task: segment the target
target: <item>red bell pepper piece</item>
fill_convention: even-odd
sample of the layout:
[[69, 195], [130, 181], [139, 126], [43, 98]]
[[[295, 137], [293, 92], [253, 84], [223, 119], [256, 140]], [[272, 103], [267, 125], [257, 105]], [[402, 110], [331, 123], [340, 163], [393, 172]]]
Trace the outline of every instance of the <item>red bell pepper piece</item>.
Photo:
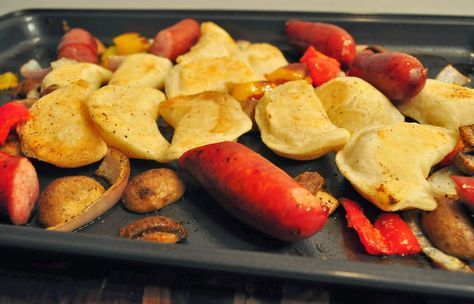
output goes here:
[[386, 244], [388, 245], [388, 254], [406, 255], [407, 254], [415, 254], [422, 251], [417, 239], [408, 225], [402, 220], [398, 214], [394, 213], [381, 213], [376, 220], [374, 224], [375, 228], [384, 236]]
[[449, 166], [453, 164], [455, 155], [464, 147], [464, 143], [461, 141], [460, 140], [453, 150], [446, 155], [440, 162], [441, 167], [445, 167]]
[[456, 189], [461, 201], [462, 201], [473, 210], [474, 210], [474, 177], [470, 176], [451, 176], [455, 183]]
[[310, 71], [310, 73], [314, 86], [318, 86], [336, 77], [341, 71], [340, 67], [340, 63], [335, 59], [331, 57], [325, 55], [317, 50], [312, 46], [307, 48], [307, 49], [303, 55], [300, 59], [300, 63], [306, 64]]
[[390, 255], [396, 254], [399, 255], [414, 254], [420, 252], [421, 248], [416, 238], [411, 230], [405, 222], [400, 218], [398, 214], [390, 213], [384, 213], [379, 216], [375, 222], [375, 225], [372, 225], [364, 213], [362, 208], [354, 201], [347, 199], [341, 199], [341, 203], [346, 211], [346, 218], [348, 222], [348, 226], [354, 228], [358, 234], [361, 241], [364, 247], [369, 254], [377, 255], [381, 254]]
[[13, 101], [0, 106], [0, 145], [4, 145], [9, 134], [11, 128], [15, 126], [19, 122], [24, 122], [32, 117], [28, 109], [18, 102]]

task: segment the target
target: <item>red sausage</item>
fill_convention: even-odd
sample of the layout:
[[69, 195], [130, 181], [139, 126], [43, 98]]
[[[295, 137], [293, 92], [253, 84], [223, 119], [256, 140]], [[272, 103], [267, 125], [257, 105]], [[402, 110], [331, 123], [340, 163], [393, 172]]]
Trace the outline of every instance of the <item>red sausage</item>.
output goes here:
[[92, 34], [85, 30], [80, 28], [74, 28], [67, 32], [62, 38], [58, 47], [58, 58], [64, 57], [76, 60], [82, 62], [98, 63], [98, 47], [96, 38]]
[[309, 22], [298, 20], [289, 20], [286, 24], [285, 33], [289, 39], [289, 43], [302, 53], [309, 47], [312, 46], [317, 50], [326, 55], [334, 58], [340, 62], [343, 66], [349, 66], [354, 58], [356, 51], [356, 45], [352, 36], [342, 28], [333, 24], [314, 22]]
[[6, 153], [0, 152], [0, 212], [8, 216], [12, 223], [19, 225], [27, 224], [39, 195], [39, 181], [35, 169], [31, 163], [27, 158], [12, 156]]
[[363, 50], [357, 54], [348, 73], [351, 76], [359, 77], [367, 81], [388, 97], [390, 100], [397, 101], [412, 97], [419, 93], [423, 88], [425, 84], [427, 76], [427, 71], [420, 62], [414, 57], [404, 53], [390, 52], [375, 53], [371, 50]]
[[281, 240], [290, 241], [307, 238], [319, 231], [327, 220], [328, 212], [310, 192], [301, 186], [282, 170], [260, 155], [241, 144], [232, 142], [221, 142], [200, 147], [187, 151], [179, 160], [180, 167], [190, 173], [224, 208], [241, 221], [265, 233]]
[[188, 18], [189, 19], [184, 19], [170, 27], [162, 30], [155, 36], [154, 41], [149, 52], [158, 56], [165, 57], [173, 61], [180, 55], [186, 53], [196, 43], [200, 36], [200, 25], [196, 20]]
[[89, 32], [83, 29], [79, 28], [74, 28], [65, 33], [65, 34], [62, 38], [58, 47], [58, 49], [62, 49], [61, 48], [70, 44], [85, 44], [89, 46], [93, 49], [97, 49], [97, 43], [95, 37]]
[[86, 62], [93, 63], [97, 64], [99, 60], [98, 57], [97, 51], [94, 51], [89, 45], [85, 44], [81, 44], [69, 44], [60, 49], [58, 53], [58, 58], [64, 58], [62, 57], [73, 59], [79, 62]]

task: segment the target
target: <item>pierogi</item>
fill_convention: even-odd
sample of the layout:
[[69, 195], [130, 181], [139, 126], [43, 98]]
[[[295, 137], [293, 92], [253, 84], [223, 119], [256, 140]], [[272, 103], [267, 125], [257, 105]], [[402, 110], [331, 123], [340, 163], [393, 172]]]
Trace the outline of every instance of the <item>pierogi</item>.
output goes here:
[[400, 113], [387, 97], [367, 82], [360, 78], [356, 77], [342, 77], [340, 78], [335, 78], [316, 88], [315, 92], [321, 101], [327, 113], [330, 120], [338, 127], [347, 129], [352, 134], [365, 128], [402, 122], [405, 120], [404, 116]]
[[288, 82], [269, 91], [260, 99], [256, 107], [255, 119], [261, 134], [262, 141], [275, 153], [284, 157], [299, 160], [306, 160], [315, 159], [331, 151], [338, 151], [350, 138], [350, 133], [345, 129], [336, 127], [329, 119], [322, 104], [316, 95], [311, 84], [303, 80]]
[[138, 53], [136, 54], [128, 55], [120, 65], [111, 78], [108, 84], [115, 85], [125, 85], [135, 87], [147, 87], [160, 89], [164, 87], [164, 81], [173, 64], [170, 60], [166, 58], [144, 53]]
[[439, 126], [458, 131], [459, 126], [474, 124], [474, 89], [431, 79], [427, 79], [426, 83], [422, 91], [412, 98], [401, 103], [398, 108], [403, 114], [412, 118], [420, 123]]
[[455, 147], [459, 139], [458, 134], [454, 131], [439, 127], [414, 123], [403, 123], [369, 128], [354, 134], [350, 141], [336, 154], [336, 164], [342, 174], [350, 181], [353, 186], [361, 195], [384, 211], [395, 211], [416, 208], [424, 210], [434, 210], [437, 204], [434, 197], [437, 191], [431, 185], [427, 178], [431, 168], [436, 164]]

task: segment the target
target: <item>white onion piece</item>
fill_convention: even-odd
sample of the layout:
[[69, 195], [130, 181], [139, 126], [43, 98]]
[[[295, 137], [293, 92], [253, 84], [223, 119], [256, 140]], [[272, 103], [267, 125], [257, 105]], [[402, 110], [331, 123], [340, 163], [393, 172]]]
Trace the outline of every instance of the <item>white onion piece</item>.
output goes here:
[[450, 64], [449, 64], [443, 68], [434, 79], [451, 84], [464, 85], [470, 82], [470, 78], [466, 76], [461, 73], [455, 68]]
[[427, 257], [431, 259], [434, 264], [440, 268], [451, 271], [474, 272], [472, 268], [461, 260], [455, 257], [446, 254], [433, 246], [423, 232], [419, 220], [419, 212], [414, 210], [410, 211], [405, 211], [402, 213], [403, 217], [413, 232], [417, 239], [421, 247], [423, 252]]
[[20, 74], [26, 79], [42, 79], [50, 72], [51, 68], [42, 68], [36, 60], [32, 59], [26, 63], [21, 66], [20, 70]]
[[439, 169], [435, 172], [429, 176], [428, 180], [433, 188], [435, 192], [435, 196], [441, 198], [443, 197], [448, 198], [455, 200], [459, 199], [459, 196], [456, 190], [455, 184], [451, 176], [456, 175], [464, 175], [461, 171], [454, 166], [450, 166]]
[[108, 69], [112, 71], [116, 71], [117, 69], [121, 64], [125, 58], [127, 56], [119, 55], [115, 55], [108, 57], [109, 62], [108, 65]]
[[118, 150], [110, 148], [107, 154], [96, 172], [96, 174], [106, 179], [106, 180], [113, 185], [107, 189], [101, 196], [81, 213], [69, 221], [52, 227], [48, 227], [47, 230], [62, 231], [72, 231], [89, 223], [101, 216], [116, 204], [120, 199], [127, 184], [130, 173], [130, 163], [128, 157]]

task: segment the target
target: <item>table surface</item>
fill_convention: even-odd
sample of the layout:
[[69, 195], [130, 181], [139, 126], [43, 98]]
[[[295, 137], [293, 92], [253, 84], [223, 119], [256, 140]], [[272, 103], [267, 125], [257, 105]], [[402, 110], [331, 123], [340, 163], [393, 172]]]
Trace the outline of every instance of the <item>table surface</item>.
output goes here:
[[326, 304], [350, 304], [357, 303], [376, 304], [380, 303], [387, 304], [397, 303], [414, 304], [464, 304], [473, 303], [473, 299], [451, 298], [371, 290], [338, 286], [329, 286], [297, 281], [237, 275], [204, 271], [198, 271], [134, 264], [123, 264], [118, 262], [88, 259], [76, 257], [19, 251], [0, 247], [0, 303], [128, 303], [167, 304], [186, 303], [271, 304], [275, 303], [288, 304], [305, 304], [309, 303]]
[[[378, 291], [337, 286], [319, 285], [296, 281], [288, 281], [258, 277], [246, 277], [230, 274], [201, 271], [197, 272], [181, 269], [122, 264], [117, 262], [93, 260], [76, 257], [17, 251], [0, 247], [0, 303], [236, 303], [258, 304], [263, 303], [341, 303], [426, 303], [430, 304], [447, 303], [453, 304], [472, 303], [472, 300]], [[189, 9], [264, 10], [361, 13], [379, 14], [384, 13], [449, 15], [474, 16], [474, 0], [457, 0], [445, 1], [431, 0], [367, 1], [333, 0], [311, 1], [304, 0], [282, 1], [219, 1], [215, 0], [193, 1], [125, 1], [121, 0], [109, 1], [86, 0], [76, 1], [63, 1], [1, 0], [0, 15], [19, 10], [32, 8], [131, 9]]]

